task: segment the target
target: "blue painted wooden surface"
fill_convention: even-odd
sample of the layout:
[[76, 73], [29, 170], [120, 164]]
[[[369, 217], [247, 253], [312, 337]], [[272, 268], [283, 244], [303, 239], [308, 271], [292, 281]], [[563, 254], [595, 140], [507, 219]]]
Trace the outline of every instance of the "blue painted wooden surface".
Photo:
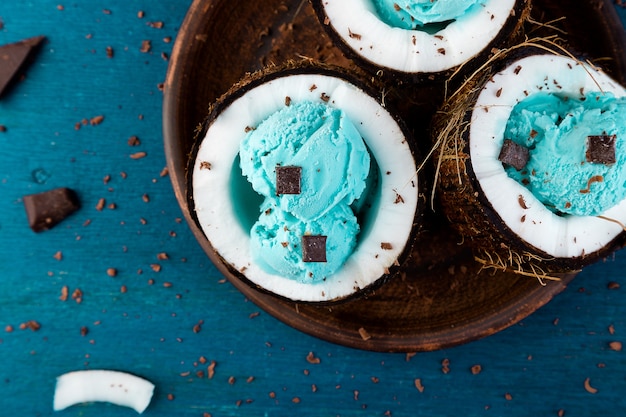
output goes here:
[[[190, 0], [87, 1], [19, 0], [0, 4], [0, 45], [43, 33], [49, 38], [24, 80], [0, 104], [0, 125], [7, 126], [0, 138], [0, 415], [48, 416], [134, 416], [130, 409], [103, 404], [77, 406], [58, 413], [51, 411], [55, 377], [70, 370], [90, 368], [118, 369], [142, 375], [157, 384], [155, 395], [146, 416], [322, 416], [383, 415], [556, 416], [562, 409], [566, 416], [621, 415], [626, 409], [626, 352], [611, 348], [611, 342], [626, 342], [626, 252], [584, 271], [565, 292], [523, 322], [489, 338], [448, 350], [414, 355], [373, 353], [340, 347], [307, 336], [266, 315], [218, 275], [183, 222], [167, 176], [160, 176], [165, 164], [161, 131], [161, 94], [158, 83], [163, 83], [173, 42]], [[84, 208], [56, 228], [36, 236], [27, 226], [21, 196], [59, 186], [71, 187], [78, 192]], [[42, 326], [37, 332], [19, 327], [32, 319]], [[100, 125], [80, 124], [100, 114], [105, 117]], [[215, 375], [209, 380], [206, 367], [215, 360]], [[151, 40], [151, 51], [140, 52], [143, 40]], [[306, 360], [309, 351], [321, 360], [317, 365]], [[71, 298], [76, 289], [83, 291], [80, 304]], [[59, 300], [64, 285], [69, 289], [68, 301]], [[127, 144], [131, 135], [140, 138], [138, 147]], [[584, 385], [586, 379], [598, 392], [590, 394]], [[106, 207], [99, 212], [95, 205], [104, 197]], [[135, 152], [147, 152], [143, 159], [130, 158]], [[163, 21], [162, 29], [150, 26], [149, 22]], [[448, 360], [449, 373], [443, 372], [442, 361]], [[113, 47], [113, 58], [107, 57], [106, 47]], [[118, 271], [115, 277], [106, 273], [109, 267]], [[423, 393], [415, 386], [419, 379]], [[625, 8], [617, 9], [626, 18]]]

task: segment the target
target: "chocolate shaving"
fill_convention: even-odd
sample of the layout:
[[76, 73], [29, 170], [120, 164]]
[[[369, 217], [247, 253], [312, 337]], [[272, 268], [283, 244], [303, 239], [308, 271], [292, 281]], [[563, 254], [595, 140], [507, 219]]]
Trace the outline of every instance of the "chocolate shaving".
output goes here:
[[581, 189], [580, 192], [582, 194], [586, 194], [590, 193], [592, 184], [598, 182], [603, 182], [604, 180], [603, 176], [599, 175], [597, 175], [592, 177], [588, 180], [587, 187], [586, 189]]
[[302, 237], [303, 258], [303, 262], [326, 262], [326, 246], [327, 236], [315, 235], [306, 235]]
[[517, 170], [520, 171], [525, 167], [528, 162], [530, 156], [528, 148], [522, 146], [509, 139], [505, 139], [502, 146], [501, 151], [498, 158], [502, 163], [512, 166]]

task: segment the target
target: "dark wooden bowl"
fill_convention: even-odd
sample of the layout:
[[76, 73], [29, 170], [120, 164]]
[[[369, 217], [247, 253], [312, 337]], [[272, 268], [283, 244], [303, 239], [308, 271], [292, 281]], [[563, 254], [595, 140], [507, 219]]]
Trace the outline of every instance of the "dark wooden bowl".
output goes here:
[[[165, 148], [169, 171], [175, 194], [189, 225], [201, 246], [235, 287], [268, 313], [299, 330], [328, 341], [356, 348], [378, 351], [409, 352], [435, 350], [460, 344], [493, 334], [521, 320], [544, 305], [567, 286], [575, 274], [562, 275], [559, 280], [542, 283], [537, 279], [508, 272], [483, 270], [473, 257], [470, 248], [459, 239], [437, 212], [427, 212], [423, 231], [408, 263], [396, 277], [377, 290], [363, 297], [332, 305], [298, 304], [281, 299], [259, 290], [231, 275], [212, 252], [205, 237], [190, 217], [186, 195], [186, 167], [194, 139], [194, 129], [205, 119], [209, 105], [247, 73], [271, 64], [307, 57], [350, 68], [354, 65], [328, 39], [307, 0], [273, 0], [257, 1], [195, 0], [191, 6], [176, 41], [165, 85], [163, 115]], [[564, 37], [575, 50], [597, 59], [599, 64], [624, 85], [626, 71], [625, 32], [609, 0], [587, 0], [570, 7], [548, 0], [536, 0], [533, 15], [536, 20], [545, 22], [565, 16], [565, 20], [555, 23], [567, 32]], [[443, 89], [441, 84], [406, 86], [396, 94], [402, 116], [421, 140], [423, 149], [429, 148], [427, 132], [428, 121], [441, 101]]]

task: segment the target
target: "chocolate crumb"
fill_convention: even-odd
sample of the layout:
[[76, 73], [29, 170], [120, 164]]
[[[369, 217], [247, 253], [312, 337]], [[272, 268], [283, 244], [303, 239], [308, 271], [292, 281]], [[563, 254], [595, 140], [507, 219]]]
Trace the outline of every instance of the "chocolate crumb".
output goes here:
[[145, 53], [146, 53], [150, 52], [151, 48], [151, 41], [149, 40], [143, 40], [140, 48], [140, 52]]
[[614, 341], [609, 343], [609, 348], [614, 351], [621, 351], [623, 346], [622, 347], [622, 343], [618, 341]]
[[414, 380], [414, 384], [417, 390], [421, 393], [423, 393], [425, 389], [420, 378], [418, 378]]
[[137, 152], [130, 155], [130, 158], [133, 159], [141, 159], [147, 156], [147, 153], [142, 151], [143, 152]]
[[113, 48], [111, 46], [107, 46], [106, 49], [106, 56], [109, 58], [113, 58], [114, 54]]
[[215, 361], [211, 361], [211, 362], [207, 368], [207, 377], [208, 379], [212, 379], [214, 377], [215, 373], [215, 368], [217, 364], [217, 362]]
[[381, 246], [380, 244], [381, 249], [386, 250], [392, 250], [393, 248], [392, 244], [388, 242], [381, 242]]
[[526, 204], [524, 197], [520, 194], [518, 197], [518, 202], [521, 208], [525, 210], [529, 208], [528, 207]]
[[450, 367], [449, 369], [450, 361], [450, 360], [446, 358], [444, 359], [443, 359], [441, 363], [442, 367], [441, 369], [442, 373], [447, 374], [450, 372]]
[[584, 387], [586, 391], [592, 394], [595, 394], [599, 391], [591, 385], [590, 380], [590, 378], [586, 378], [584, 382]]
[[362, 39], [362, 35], [355, 33], [350, 30], [350, 28], [348, 28], [348, 33], [349, 37], [354, 39], [356, 40], [360, 40]]
[[140, 139], [136, 136], [134, 135], [130, 137], [129, 138], [127, 142], [129, 146], [137, 146], [141, 144], [141, 143]]
[[69, 287], [67, 286], [63, 286], [61, 289], [61, 294], [59, 298], [61, 301], [65, 301], [68, 299], [69, 291]]
[[319, 364], [321, 363], [321, 359], [315, 356], [313, 352], [309, 352], [306, 358], [307, 362], [308, 362], [311, 364]]
[[371, 336], [368, 331], [364, 328], [362, 327], [358, 329], [359, 334], [364, 341], [370, 340], [371, 338]]
[[499, 155], [498, 160], [507, 165], [512, 166], [520, 172], [526, 165], [530, 157], [528, 148], [522, 146], [509, 139], [505, 139], [502, 146], [501, 151]]
[[93, 117], [89, 120], [89, 123], [93, 126], [98, 125], [102, 123], [104, 119], [104, 116], [102, 115], [98, 115]]
[[286, 96], [285, 99], [285, 106], [290, 106], [291, 102], [291, 98], [288, 96]]
[[34, 320], [29, 320], [29, 321], [21, 323], [19, 327], [22, 330], [29, 329], [32, 331], [36, 331], [40, 330], [41, 326], [42, 325], [38, 322]]

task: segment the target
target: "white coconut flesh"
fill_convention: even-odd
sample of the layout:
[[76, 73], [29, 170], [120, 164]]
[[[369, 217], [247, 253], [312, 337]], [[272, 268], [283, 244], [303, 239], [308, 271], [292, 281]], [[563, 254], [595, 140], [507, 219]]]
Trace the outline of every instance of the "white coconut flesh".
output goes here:
[[[252, 88], [236, 99], [211, 122], [199, 146], [193, 168], [192, 189], [195, 212], [200, 226], [213, 248], [225, 262], [259, 287], [292, 300], [317, 302], [343, 298], [373, 283], [388, 272], [404, 251], [410, 236], [416, 214], [418, 197], [416, 165], [404, 133], [392, 115], [371, 96], [343, 79], [327, 75], [305, 73], [279, 77]], [[327, 104], [342, 110], [357, 128], [380, 170], [376, 204], [368, 211], [360, 228], [355, 249], [340, 269], [323, 281], [315, 284], [303, 283], [264, 270], [253, 258], [250, 248], [250, 227], [259, 215], [252, 189], [245, 190], [239, 163], [240, 144], [246, 135], [246, 127], [253, 127], [285, 106], [285, 98], [289, 97], [292, 103], [301, 101], [320, 102], [323, 96], [328, 99]], [[252, 212], [242, 219], [242, 212]]]
[[[503, 144], [505, 128], [513, 107], [528, 96], [538, 93], [553, 93], [574, 98], [583, 98], [586, 93], [597, 92], [608, 92], [617, 97], [626, 97], [626, 89], [599, 70], [567, 57], [552, 55], [533, 55], [514, 62], [487, 82], [479, 95], [472, 113], [470, 129], [470, 152], [472, 168], [483, 192], [498, 215], [515, 234], [528, 243], [553, 257], [564, 258], [574, 258], [600, 250], [624, 230], [620, 224], [626, 224], [626, 199], [620, 202], [599, 216], [558, 215], [548, 209], [525, 187], [515, 180], [509, 177], [498, 157]], [[520, 204], [520, 195], [526, 203]]]
[[458, 66], [478, 55], [482, 51], [497, 37], [514, 11], [516, 0], [485, 0], [469, 9], [466, 14], [458, 18], [436, 33], [432, 34], [418, 30], [409, 30], [390, 26], [379, 18], [372, 0], [322, 0], [327, 22], [341, 38], [354, 52], [373, 64], [400, 72], [409, 73], [438, 73]]
[[141, 413], [149, 406], [155, 386], [150, 382], [140, 377], [125, 372], [106, 370], [86, 370], [66, 373], [57, 378], [53, 404], [53, 410], [58, 411], [77, 404], [96, 402], [106, 402], [134, 409], [137, 413]]

